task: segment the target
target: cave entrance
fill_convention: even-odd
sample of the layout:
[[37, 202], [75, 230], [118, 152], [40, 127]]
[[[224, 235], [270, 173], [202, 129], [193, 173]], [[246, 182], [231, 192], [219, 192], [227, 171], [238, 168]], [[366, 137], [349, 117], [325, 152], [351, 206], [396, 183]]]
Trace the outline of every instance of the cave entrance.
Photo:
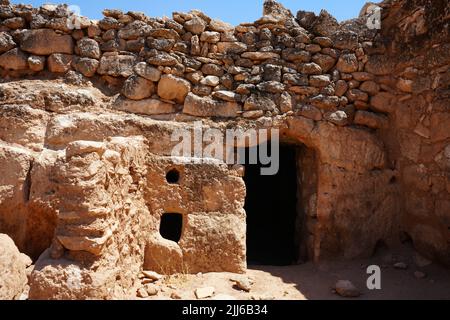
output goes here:
[[[299, 235], [297, 226], [299, 219], [297, 211], [298, 201], [297, 202], [298, 190], [297, 167], [298, 147], [290, 145], [281, 145], [279, 151], [279, 169], [276, 175], [262, 175], [260, 170], [263, 166], [259, 159], [257, 164], [245, 164], [245, 172], [244, 179], [247, 190], [245, 205], [247, 217], [247, 264], [252, 265], [268, 265], [283, 266], [297, 263], [299, 252]], [[248, 159], [251, 148], [245, 148], [246, 159]], [[270, 142], [267, 147], [271, 151]], [[261, 145], [252, 148], [260, 148]]]

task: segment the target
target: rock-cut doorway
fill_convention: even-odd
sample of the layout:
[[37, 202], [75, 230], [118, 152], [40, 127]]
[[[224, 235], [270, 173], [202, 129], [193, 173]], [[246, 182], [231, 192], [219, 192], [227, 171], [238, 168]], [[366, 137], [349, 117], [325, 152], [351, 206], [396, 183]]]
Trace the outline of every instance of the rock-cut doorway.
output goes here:
[[[244, 179], [247, 190], [245, 204], [247, 227], [247, 264], [252, 265], [265, 265], [284, 266], [296, 263], [298, 259], [299, 247], [298, 233], [296, 227], [299, 218], [297, 213], [298, 195], [297, 163], [298, 155], [298, 147], [291, 145], [281, 145], [279, 149], [279, 171], [274, 175], [261, 175], [262, 164], [260, 158], [256, 164], [245, 163]], [[251, 148], [245, 148], [246, 160], [248, 158]], [[270, 142], [266, 147], [271, 150]], [[261, 146], [252, 148], [260, 148]]]

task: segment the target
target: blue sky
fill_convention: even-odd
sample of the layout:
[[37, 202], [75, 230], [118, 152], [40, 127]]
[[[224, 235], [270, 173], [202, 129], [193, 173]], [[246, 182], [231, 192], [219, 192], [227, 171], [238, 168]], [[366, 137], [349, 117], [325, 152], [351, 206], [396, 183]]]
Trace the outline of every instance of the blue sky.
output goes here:
[[[13, 3], [24, 3], [38, 6], [45, 3], [66, 3], [79, 6], [81, 10], [81, 14], [92, 19], [100, 19], [102, 16], [101, 12], [105, 8], [139, 11], [145, 12], [148, 15], [153, 17], [170, 16], [173, 11], [179, 11], [186, 12], [192, 9], [199, 9], [213, 18], [219, 18], [234, 25], [244, 22], [252, 22], [259, 18], [262, 14], [262, 6], [263, 0], [112, 0], [108, 1], [88, 0], [12, 0]], [[280, 2], [286, 7], [290, 9], [294, 14], [299, 10], [313, 11], [317, 13], [322, 9], [326, 9], [328, 11], [340, 21], [352, 18], [357, 17], [366, 0], [281, 0]]]

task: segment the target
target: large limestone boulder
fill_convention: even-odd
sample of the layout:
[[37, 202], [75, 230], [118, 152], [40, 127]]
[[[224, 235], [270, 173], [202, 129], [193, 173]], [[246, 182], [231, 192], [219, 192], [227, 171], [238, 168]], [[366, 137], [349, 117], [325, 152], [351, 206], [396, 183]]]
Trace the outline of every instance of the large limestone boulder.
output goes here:
[[144, 78], [139, 76], [133, 75], [126, 80], [124, 86], [122, 90], [122, 94], [128, 98], [134, 100], [141, 100], [150, 97], [154, 91], [154, 83]]
[[72, 63], [75, 69], [87, 77], [91, 77], [94, 76], [99, 66], [99, 61], [95, 59], [85, 58], [76, 58]]
[[153, 67], [144, 62], [140, 62], [134, 66], [134, 70], [136, 74], [146, 79], [154, 82], [158, 82], [160, 80], [161, 76], [161, 71], [156, 68]]
[[208, 97], [200, 97], [189, 92], [185, 100], [183, 111], [186, 114], [202, 117], [217, 117], [232, 118], [237, 117], [238, 113], [243, 109], [238, 103], [234, 102], [219, 101], [212, 99]]
[[49, 55], [54, 53], [71, 54], [73, 53], [74, 46], [72, 37], [69, 35], [61, 35], [50, 29], [39, 29], [35, 30], [27, 30], [24, 35], [20, 44], [22, 50], [33, 54], [40, 55]]
[[[29, 300], [70, 300], [101, 299], [105, 300], [113, 298], [113, 294], [120, 292], [120, 287], [115, 290], [110, 289], [116, 285], [117, 269], [103, 266], [94, 273], [91, 269], [80, 266], [74, 261], [66, 259], [61, 259], [55, 260], [50, 257], [49, 249], [42, 254], [37, 262], [30, 279], [30, 285]], [[118, 297], [123, 299], [123, 295]]]
[[105, 55], [101, 58], [99, 67], [97, 71], [100, 75], [108, 75], [116, 77], [122, 76], [123, 77], [130, 77], [133, 73], [133, 66], [135, 63], [135, 57], [130, 55], [111, 55], [107, 56]]
[[178, 77], [171, 75], [164, 75], [159, 82], [158, 87], [158, 95], [162, 98], [168, 100], [173, 100], [181, 105], [185, 100], [186, 96], [191, 89], [191, 85], [188, 81]]
[[27, 282], [27, 275], [26, 268], [31, 265], [32, 261], [29, 257], [20, 252], [10, 237], [4, 234], [0, 234], [0, 300], [11, 300], [17, 298], [22, 293]]
[[0, 67], [5, 69], [12, 70], [26, 70], [28, 67], [28, 63], [26, 54], [17, 48], [15, 48], [8, 51], [1, 55], [0, 56]]
[[294, 19], [294, 17], [290, 10], [289, 10], [284, 7], [279, 3], [277, 1], [271, 0], [265, 0], [263, 7], [263, 12], [264, 16], [269, 16], [269, 15], [277, 19], [281, 20]]
[[115, 101], [113, 106], [115, 109], [127, 112], [146, 115], [154, 115], [176, 113], [176, 105], [162, 101], [158, 99], [152, 99], [152, 98], [140, 100], [133, 100], [120, 98]]
[[50, 72], [57, 73], [64, 73], [71, 69], [72, 62], [73, 60], [73, 56], [71, 55], [55, 53], [57, 54], [51, 54], [47, 61], [48, 63], [48, 67]]
[[95, 40], [87, 38], [83, 38], [77, 42], [77, 46], [75, 50], [81, 57], [85, 57], [95, 59], [100, 59], [101, 55], [99, 44]]
[[200, 34], [204, 31], [205, 31], [207, 24], [203, 19], [197, 16], [193, 16], [193, 18], [185, 23], [184, 26], [188, 31], [194, 34]]

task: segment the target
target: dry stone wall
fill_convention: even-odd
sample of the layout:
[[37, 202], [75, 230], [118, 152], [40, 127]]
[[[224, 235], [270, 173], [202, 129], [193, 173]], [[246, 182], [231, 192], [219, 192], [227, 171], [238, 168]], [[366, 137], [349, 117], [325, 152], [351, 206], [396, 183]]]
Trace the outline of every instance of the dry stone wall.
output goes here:
[[373, 31], [360, 36], [347, 27], [342, 30], [336, 20], [323, 11], [314, 24], [325, 28], [315, 28], [310, 32], [301, 26], [303, 19], [300, 12], [299, 24], [292, 14], [274, 2], [268, 1], [265, 6], [265, 15], [256, 22], [233, 26], [208, 17], [200, 12], [174, 13], [172, 19], [154, 19], [135, 12], [124, 13], [117, 10], [104, 10], [105, 18], [95, 22], [84, 18], [78, 20], [79, 28], [71, 31], [71, 16], [66, 7], [49, 5], [38, 8], [27, 6], [3, 6], [1, 11], [0, 64], [4, 77], [22, 75], [37, 75], [45, 71], [64, 74], [73, 69], [88, 78], [97, 77], [121, 92], [123, 99], [117, 99], [116, 109], [147, 115], [181, 113], [191, 116], [256, 119], [265, 116], [273, 116], [292, 112], [317, 121], [328, 121], [341, 126], [354, 124], [376, 129], [386, 125], [386, 117], [369, 108], [369, 99], [380, 91], [373, 74], [366, 71], [367, 54]]
[[[370, 256], [381, 241], [392, 247], [408, 237], [422, 254], [450, 265], [449, 196], [449, 67], [448, 1], [383, 1], [382, 30], [368, 30], [366, 5], [360, 17], [340, 24], [324, 10], [318, 15], [300, 10], [296, 16], [274, 1], [265, 1], [263, 17], [255, 22], [232, 26], [194, 10], [188, 13], [174, 13], [172, 18], [150, 18], [140, 13], [105, 10], [103, 20], [73, 19], [65, 6], [46, 5], [39, 8], [0, 1], [0, 231], [9, 235], [20, 249], [38, 262], [31, 278], [30, 298], [99, 298], [126, 297], [134, 285], [132, 276], [144, 268], [165, 273], [223, 271], [246, 272], [244, 170], [213, 159], [205, 164], [194, 164], [171, 157], [173, 132], [180, 129], [193, 130], [195, 121], [224, 133], [227, 128], [280, 130], [281, 142], [300, 146], [299, 203], [302, 218], [297, 221], [302, 258], [318, 261], [329, 259]], [[163, 213], [183, 214], [183, 235], [178, 243], [161, 237], [159, 227]], [[181, 175], [179, 183], [168, 183], [165, 173], [175, 168]]]

